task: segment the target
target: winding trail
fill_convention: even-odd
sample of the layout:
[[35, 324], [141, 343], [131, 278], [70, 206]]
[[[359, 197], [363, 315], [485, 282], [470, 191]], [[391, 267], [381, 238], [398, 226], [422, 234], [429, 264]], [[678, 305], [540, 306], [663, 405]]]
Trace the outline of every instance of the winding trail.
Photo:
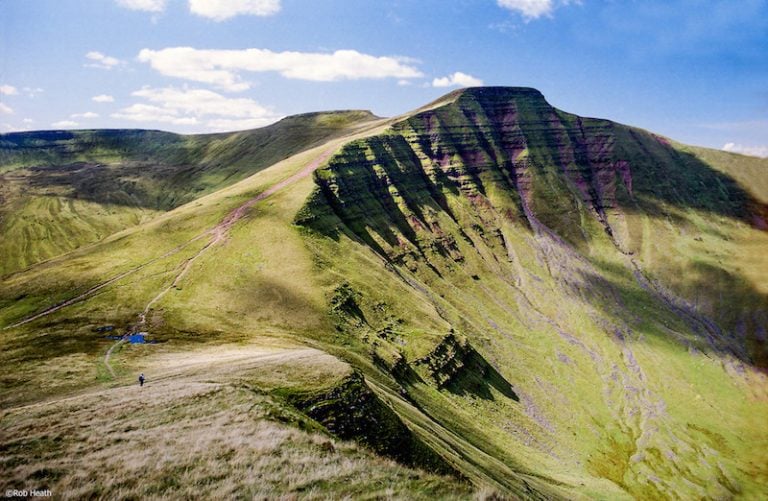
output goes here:
[[137, 326], [142, 326], [146, 324], [146, 316], [153, 305], [172, 289], [178, 287], [181, 281], [190, 270], [194, 262], [214, 246], [224, 241], [229, 231], [238, 221], [244, 217], [248, 210], [256, 204], [284, 188], [302, 179], [307, 177], [329, 158], [336, 149], [335, 145], [327, 149], [300, 171], [273, 185], [254, 197], [250, 199], [227, 215], [221, 222], [204, 234], [213, 234], [211, 240], [207, 243], [193, 256], [187, 259], [180, 271], [171, 283], [150, 300], [140, 315]]
[[[156, 296], [151, 299], [139, 317], [138, 327], [146, 324], [146, 315], [153, 304], [160, 300], [168, 291], [177, 286], [190, 269], [195, 260], [202, 255], [213, 246], [224, 240], [232, 226], [242, 218], [252, 206], [288, 186], [302, 179], [307, 177], [332, 155], [339, 145], [334, 145], [325, 150], [302, 169], [285, 179], [276, 183], [232, 211], [217, 225], [159, 256], [115, 276], [103, 282], [72, 298], [68, 299], [12, 324], [5, 326], [3, 330], [15, 328], [56, 312], [64, 308], [82, 301], [120, 280], [137, 272], [158, 261], [175, 255], [191, 244], [207, 236], [213, 236], [199, 251], [185, 262], [182, 268], [170, 285], [159, 292]], [[108, 370], [113, 373], [111, 368], [105, 359]]]
[[160, 256], [152, 259], [136, 267], [132, 268], [101, 283], [96, 285], [79, 295], [59, 303], [31, 316], [4, 327], [3, 330], [14, 328], [28, 323], [82, 301], [95, 294], [106, 287], [128, 276], [133, 274], [150, 265], [158, 261], [176, 254], [191, 244], [207, 235], [210, 232], [205, 232], [172, 249]]
[[117, 342], [109, 348], [105, 355], [104, 363], [110, 374], [115, 379], [116, 375], [113, 369], [109, 363], [109, 360], [114, 349], [116, 348], [125, 342], [125, 337]]
[[[138, 317], [138, 322], [131, 327], [130, 331], [137, 332], [146, 326], [146, 317], [152, 306], [171, 290], [178, 287], [182, 280], [189, 272], [194, 262], [211, 248], [225, 240], [228, 233], [235, 223], [244, 217], [249, 209], [257, 203], [284, 188], [302, 179], [307, 177], [332, 155], [337, 147], [330, 147], [324, 151], [316, 158], [300, 171], [266, 189], [231, 212], [219, 223], [213, 228], [192, 239], [175, 252], [206, 235], [212, 235], [211, 239], [195, 254], [186, 260], [178, 273], [170, 284], [155, 295], [147, 304]], [[90, 291], [67, 302], [45, 311], [23, 322], [28, 322], [86, 298], [97, 290], [91, 289]], [[109, 361], [113, 350], [126, 341], [125, 337], [111, 346], [104, 356], [104, 364], [112, 377], [117, 377]], [[157, 260], [155, 259], [137, 268], [112, 279], [98, 287], [100, 289], [140, 269]], [[159, 258], [168, 257], [169, 253]]]

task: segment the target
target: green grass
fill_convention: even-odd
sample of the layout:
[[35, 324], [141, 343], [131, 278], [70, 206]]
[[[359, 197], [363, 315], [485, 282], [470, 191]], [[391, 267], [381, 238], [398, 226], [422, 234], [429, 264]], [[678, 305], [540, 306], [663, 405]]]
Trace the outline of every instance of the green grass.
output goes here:
[[235, 133], [185, 136], [156, 131], [131, 130], [30, 132], [0, 135], [0, 232], [3, 236], [0, 246], [0, 277], [102, 239], [121, 230], [142, 224], [162, 213], [235, 183], [277, 162], [371, 123], [376, 117], [365, 111], [341, 111], [300, 115], [288, 117], [268, 127]]
[[[119, 386], [113, 389], [85, 394], [78, 398], [4, 411], [0, 417], [3, 429], [2, 488], [7, 489], [23, 484], [26, 488], [49, 489], [62, 500], [104, 496], [130, 497], [209, 496], [289, 497], [305, 499], [356, 497], [360, 496], [419, 499], [466, 498], [473, 492], [470, 486], [453, 478], [408, 468], [378, 457], [360, 446], [330, 437], [321, 426], [269, 394], [280, 377], [265, 380], [263, 372], [291, 374], [290, 379], [319, 390], [338, 381], [348, 368], [331, 357], [313, 355], [298, 373], [294, 365], [281, 360], [264, 362], [252, 375], [247, 369], [233, 370], [221, 366], [222, 349], [199, 353], [200, 373], [184, 354], [144, 354], [142, 363], [153, 368], [145, 388]], [[181, 371], [166, 377], [162, 371], [178, 366]], [[291, 351], [284, 348], [272, 350], [277, 355]], [[153, 359], [162, 361], [162, 368], [152, 366]], [[247, 352], [248, 346], [240, 346], [237, 353]]]
[[[357, 294], [354, 321], [339, 323], [345, 334], [363, 344], [355, 349], [393, 360], [400, 356], [412, 364], [451, 329], [464, 336], [520, 395], [519, 403], [495, 393], [436, 391], [426, 379], [394, 375], [433, 420], [505, 465], [485, 466], [481, 474], [520, 494], [512, 479], [541, 471], [540, 491], [615, 497], [620, 492], [645, 499], [687, 494], [714, 497], [760, 492], [765, 474], [743, 474], [765, 460], [762, 452], [747, 449], [737, 435], [743, 432], [762, 444], [767, 436], [751, 415], [767, 416], [764, 401], [747, 395], [766, 393], [759, 369], [766, 347], [757, 340], [767, 309], [762, 277], [768, 268], [764, 252], [765, 233], [749, 226], [747, 194], [760, 188], [739, 186], [766, 163], [755, 159], [751, 171], [734, 178], [721, 176], [723, 169], [677, 151], [649, 134], [601, 121], [586, 122], [595, 143], [615, 141], [612, 154], [629, 161], [634, 185], [615, 192], [618, 207], [608, 214], [617, 239], [609, 239], [578, 189], [579, 175], [594, 185], [580, 155], [576, 135], [566, 131], [577, 122], [563, 115], [563, 133], [535, 126], [551, 112], [543, 100], [498, 96], [489, 91], [487, 96], [468, 91], [448, 106], [398, 125], [412, 148], [381, 148], [373, 139], [354, 144], [316, 176], [320, 188], [298, 219], [311, 230], [310, 242], [327, 282], [339, 284], [341, 276]], [[504, 145], [489, 124], [491, 115], [516, 112], [521, 125], [516, 148], [527, 147], [526, 163], [518, 164], [532, 213], [580, 252], [527, 229], [503, 175], [488, 157], [505, 158]], [[702, 356], [718, 361], [706, 372], [691, 365], [669, 370], [673, 360], [697, 360]], [[578, 173], [562, 175], [563, 148], [574, 148]], [[434, 164], [436, 152], [451, 161], [453, 179], [442, 179]], [[388, 305], [398, 320], [395, 335], [376, 336], [390, 327], [378, 304]], [[722, 462], [709, 461], [699, 428], [718, 438], [710, 444]], [[464, 469], [481, 462], [478, 452], [463, 444]], [[390, 271], [376, 272], [374, 253], [391, 262]], [[711, 332], [701, 315], [714, 319], [725, 334]], [[637, 282], [632, 259], [652, 281]], [[479, 127], [470, 128], [464, 110], [470, 110]], [[427, 122], [438, 125], [437, 134], [422, 132]], [[666, 410], [681, 401], [682, 414]], [[755, 413], [739, 405], [747, 397]], [[746, 340], [733, 339], [740, 328]], [[713, 409], [729, 409], [727, 418]], [[385, 144], [398, 144], [390, 134]], [[695, 389], [682, 381], [698, 381]]]
[[[144, 266], [84, 301], [28, 324], [0, 332], [0, 363], [13, 369], [2, 376], [4, 407], [75, 395], [71, 402], [52, 405], [50, 418], [8, 410], [3, 416], [2, 431], [18, 430], [38, 456], [23, 465], [13, 464], [15, 478], [55, 477], [62, 488], [74, 485], [76, 465], [66, 462], [76, 444], [59, 445], [41, 430], [64, 415], [124, 438], [119, 444], [91, 441], [68, 429], [87, 453], [83, 462], [107, 463], [110, 477], [97, 476], [99, 490], [77, 491], [78, 495], [189, 495], [216, 487], [250, 495], [438, 497], [472, 495], [466, 484], [395, 465], [349, 443], [319, 450], [321, 423], [308, 418], [312, 404], [346, 405], [357, 400], [335, 390], [353, 368], [365, 376], [365, 385], [421, 443], [487, 494], [494, 490], [516, 498], [758, 498], [768, 485], [766, 462], [768, 397], [760, 332], [768, 311], [768, 237], [748, 217], [766, 195], [760, 176], [766, 162], [670, 144], [646, 132], [558, 112], [532, 91], [490, 89], [458, 92], [391, 127], [350, 133], [124, 231], [0, 279], [0, 325], [8, 325], [125, 271]], [[223, 240], [196, 259], [184, 279], [152, 306], [146, 326], [158, 345], [126, 346], [113, 357], [118, 378], [106, 378], [102, 361], [110, 343], [91, 330], [107, 323], [124, 330], [207, 241], [205, 237], [162, 259], [153, 259], [203, 233], [251, 197], [300, 170], [329, 147], [340, 153], [313, 177], [299, 180], [252, 207]], [[126, 387], [139, 371], [168, 374], [159, 400], [148, 402], [147, 431], [124, 436], [117, 425], [97, 417], [96, 409], [118, 409], [136, 427], [134, 389]], [[137, 483], [140, 460], [119, 476], [107, 453], [122, 451], [130, 457], [170, 433], [186, 437], [188, 427], [211, 429], [211, 436], [173, 450], [167, 462], [150, 446], [148, 457], [160, 464], [143, 487]], [[297, 344], [317, 347], [331, 355], [268, 363], [248, 350], [296, 349]], [[252, 453], [269, 434], [283, 437], [259, 463]], [[249, 436], [235, 448], [212, 437]], [[609, 172], [621, 159], [629, 163], [631, 184], [620, 170]], [[268, 492], [255, 487], [253, 471], [262, 475]]]

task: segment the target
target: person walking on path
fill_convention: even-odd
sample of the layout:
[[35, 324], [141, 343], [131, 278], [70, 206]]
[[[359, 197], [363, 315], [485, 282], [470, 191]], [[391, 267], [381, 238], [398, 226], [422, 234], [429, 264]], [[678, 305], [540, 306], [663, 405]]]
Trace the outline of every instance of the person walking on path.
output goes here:
[[142, 387], [143, 387], [145, 381], [145, 377], [143, 373], [141, 373], [138, 379], [141, 388]]

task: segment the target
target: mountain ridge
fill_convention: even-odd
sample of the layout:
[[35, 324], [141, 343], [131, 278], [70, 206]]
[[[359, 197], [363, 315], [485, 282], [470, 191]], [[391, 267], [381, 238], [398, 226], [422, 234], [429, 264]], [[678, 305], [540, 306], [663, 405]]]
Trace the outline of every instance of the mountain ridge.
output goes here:
[[[768, 482], [764, 451], [768, 438], [761, 423], [768, 412], [765, 327], [768, 323], [767, 233], [753, 216], [763, 217], [765, 194], [759, 180], [746, 187], [745, 180], [760, 173], [767, 163], [680, 145], [645, 131], [604, 120], [579, 117], [555, 109], [534, 89], [479, 88], [456, 91], [404, 117], [369, 123], [184, 205], [104, 241], [0, 279], [0, 321], [5, 327], [135, 266], [144, 267], [76, 303], [24, 325], [2, 331], [3, 361], [18, 369], [2, 380], [11, 389], [4, 402], [24, 401], [30, 384], [42, 384], [48, 395], [68, 393], [84, 383], [63, 372], [86, 375], [108, 347], [92, 329], [105, 324], [128, 329], [146, 307], [146, 330], [161, 344], [143, 347], [125, 346], [112, 361], [118, 377], [100, 376], [120, 392], [131, 371], [157, 366], [156, 357], [204, 350], [214, 365], [218, 346], [230, 343], [290, 342], [314, 346], [343, 360], [361, 375], [314, 394], [299, 376], [307, 368], [299, 363], [267, 385], [258, 371], [241, 376], [257, 391], [285, 399], [321, 427], [382, 451], [428, 449], [422, 458], [439, 458], [474, 485], [521, 498], [645, 498], [758, 496]], [[396, 445], [407, 433], [371, 435], [373, 424], [345, 408], [389, 408], [414, 440]], [[241, 207], [244, 213], [218, 243], [205, 247], [205, 235]], [[42, 361], [62, 382], [49, 382], [35, 366]], [[296, 176], [330, 153], [311, 177]], [[187, 245], [174, 254], [167, 249]]]

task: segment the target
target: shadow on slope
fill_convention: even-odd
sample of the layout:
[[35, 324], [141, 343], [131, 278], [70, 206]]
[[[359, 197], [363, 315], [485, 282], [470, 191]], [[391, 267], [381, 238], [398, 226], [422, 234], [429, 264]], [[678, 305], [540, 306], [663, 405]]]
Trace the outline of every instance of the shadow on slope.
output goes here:
[[[684, 231], [690, 223], [672, 209], [689, 210], [737, 220], [760, 230], [768, 230], [768, 206], [753, 196], [736, 179], [721, 172], [695, 156], [648, 132], [603, 120], [581, 118], [554, 110], [539, 93], [526, 89], [485, 88], [464, 90], [454, 103], [415, 115], [395, 125], [389, 134], [350, 143], [314, 177], [319, 187], [296, 221], [336, 241], [342, 232], [370, 247], [388, 262], [414, 271], [423, 263], [438, 278], [449, 278], [445, 262], [465, 262], [455, 241], [466, 237], [467, 225], [481, 223], [480, 235], [503, 235], [502, 222], [514, 225], [520, 232], [542, 231], [586, 252], [595, 239], [610, 239], [624, 254], [633, 254], [642, 243], [643, 229], [619, 216], [623, 213], [665, 218]], [[725, 298], [720, 312], [747, 302], [759, 312], [766, 299], [737, 277], [716, 276], [718, 269], [700, 270], [698, 285], [716, 289], [708, 296]], [[684, 316], [695, 315], [701, 336], [730, 336], [703, 316], [697, 305], [687, 304]], [[739, 357], [752, 364], [764, 359], [765, 342], [752, 335], [754, 361], [742, 348]], [[726, 322], [728, 328], [738, 329], [739, 322]], [[756, 321], [744, 320], [746, 332]], [[499, 262], [510, 261], [507, 255], [498, 255]], [[669, 300], [664, 308], [671, 308], [675, 301]], [[645, 295], [663, 294], [654, 289]], [[751, 330], [759, 335], [759, 326]]]
[[[642, 329], [645, 334], [655, 334], [678, 343], [690, 351], [700, 351], [729, 356], [765, 371], [768, 367], [768, 296], [759, 292], [746, 280], [714, 266], [698, 262], [681, 271], [678, 283], [668, 279], [668, 285], [647, 276], [639, 270], [632, 271], [604, 262], [597, 262], [601, 274], [581, 273], [586, 287], [581, 291], [586, 300], [609, 316], [618, 319], [632, 328], [644, 324], [654, 327]], [[679, 296], [669, 286], [684, 286], [698, 300], [694, 303]], [[626, 334], [618, 331], [614, 335], [624, 340]], [[706, 294], [698, 294], [694, 291], [706, 291]]]
[[[740, 220], [760, 230], [768, 230], [768, 205], [755, 198], [738, 180], [717, 170], [693, 154], [673, 147], [665, 140], [643, 131], [623, 126], [615, 126], [617, 138], [616, 157], [629, 163], [631, 174], [630, 184], [631, 193], [625, 193], [622, 207], [654, 215], [667, 215], [660, 203], [684, 209], [688, 208]], [[768, 175], [768, 161], [765, 169]]]
[[31, 182], [38, 191], [49, 187], [64, 188], [64, 196], [97, 202], [169, 210], [217, 189], [227, 186], [295, 154], [347, 133], [350, 129], [378, 118], [367, 111], [341, 111], [310, 113], [287, 117], [274, 124], [262, 128], [239, 132], [187, 136], [158, 131], [123, 130], [46, 131], [0, 134], [0, 172], [19, 174], [19, 169], [32, 178]]

